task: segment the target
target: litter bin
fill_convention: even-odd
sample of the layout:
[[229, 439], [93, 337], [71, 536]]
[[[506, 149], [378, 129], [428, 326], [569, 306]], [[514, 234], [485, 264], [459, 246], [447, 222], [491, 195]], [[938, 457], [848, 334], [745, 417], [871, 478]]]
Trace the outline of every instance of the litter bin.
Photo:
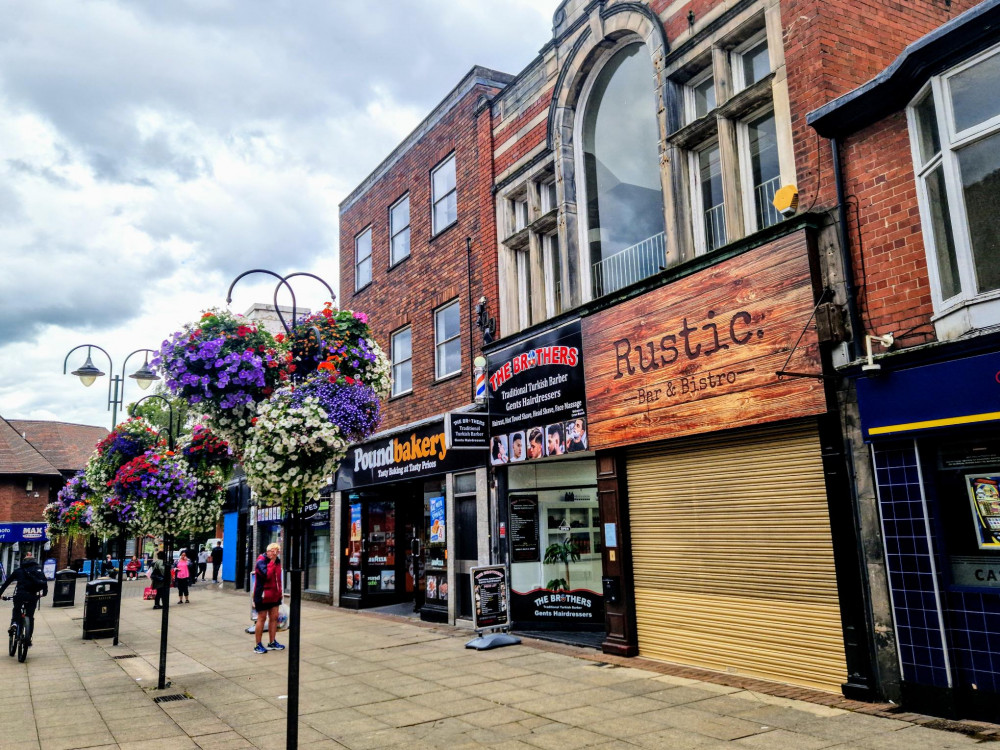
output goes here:
[[118, 581], [111, 579], [102, 579], [87, 582], [84, 606], [83, 629], [83, 639], [92, 639], [113, 637], [115, 633], [115, 626], [117, 619], [119, 600]]
[[55, 582], [53, 587], [52, 602], [52, 607], [70, 607], [75, 605], [75, 595], [77, 575], [76, 571], [72, 569], [64, 569], [55, 573]]

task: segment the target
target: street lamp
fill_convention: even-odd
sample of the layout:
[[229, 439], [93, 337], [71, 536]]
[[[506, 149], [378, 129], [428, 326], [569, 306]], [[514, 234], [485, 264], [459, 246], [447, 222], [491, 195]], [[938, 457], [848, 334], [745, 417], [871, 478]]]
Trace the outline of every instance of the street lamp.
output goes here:
[[[286, 512], [284, 522], [286, 532], [288, 572], [291, 580], [290, 613], [288, 644], [288, 668], [287, 689], [288, 693], [286, 727], [286, 750], [295, 750], [298, 746], [299, 667], [300, 663], [300, 621], [302, 586], [302, 578], [305, 566], [304, 553], [304, 518], [301, 510], [291, 509]], [[241, 274], [232, 281], [227, 294], [226, 303], [231, 304], [233, 289], [242, 278], [250, 274], [263, 273], [278, 279], [274, 294], [274, 307], [280, 321], [290, 340], [297, 323], [297, 307], [295, 294], [288, 280], [296, 276], [304, 276], [317, 280], [325, 286], [333, 301], [336, 297], [330, 285], [320, 277], [307, 272], [297, 272], [284, 276], [266, 269], [252, 269]], [[292, 300], [292, 314], [290, 324], [284, 317], [277, 303], [278, 293], [283, 285], [287, 288]], [[320, 342], [322, 338], [314, 326], [315, 341]]]
[[[125, 369], [131, 357], [142, 352], [145, 356], [144, 364], [134, 373], [129, 376], [144, 390], [153, 382], [161, 378], [149, 367], [149, 353], [157, 354], [153, 349], [137, 349], [127, 355], [122, 364], [121, 375], [113, 374], [109, 381], [108, 398], [108, 407], [112, 412], [112, 432], [117, 425], [118, 408], [123, 405], [124, 395]], [[114, 373], [114, 364], [108, 352], [99, 346], [92, 344], [81, 344], [70, 350], [64, 360], [64, 376], [67, 372], [69, 358], [75, 351], [86, 347], [87, 353], [85, 364], [70, 373], [80, 378], [82, 384], [86, 387], [93, 385], [97, 378], [106, 375], [92, 361], [92, 350], [96, 349], [104, 354], [108, 361], [110, 371]], [[123, 532], [118, 538], [118, 602], [113, 641], [113, 645], [118, 646], [125, 548], [125, 540]], [[92, 561], [90, 579], [94, 578], [94, 566]]]
[[[166, 676], [167, 642], [168, 638], [170, 594], [169, 585], [172, 563], [172, 534], [165, 531], [164, 536], [164, 571], [167, 577], [168, 585], [167, 595], [163, 597], [161, 617], [160, 648], [157, 689], [165, 689], [167, 685]], [[130, 416], [134, 416], [135, 411], [139, 404], [148, 399], [159, 399], [167, 405], [168, 411], [168, 450], [173, 452], [175, 447], [174, 415], [171, 402], [164, 397], [157, 394], [151, 394], [140, 399], [131, 406]], [[119, 571], [119, 580], [121, 577], [121, 571]]]

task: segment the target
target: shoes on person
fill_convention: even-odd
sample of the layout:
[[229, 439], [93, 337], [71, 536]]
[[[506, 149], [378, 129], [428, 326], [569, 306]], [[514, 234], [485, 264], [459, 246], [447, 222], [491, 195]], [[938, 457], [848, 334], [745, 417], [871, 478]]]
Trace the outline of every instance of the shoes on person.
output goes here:
[[285, 650], [285, 646], [276, 641], [271, 641], [267, 646], [267, 650]]
[[190, 603], [190, 600], [186, 598], [184, 602], [185, 603]]
[[264, 647], [261, 643], [257, 643], [254, 648], [253, 651], [258, 654], [267, 654], [268, 649]]
[[8, 630], [8, 634], [11, 635], [15, 635], [16, 633], [16, 626], [12, 624], [9, 628]]
[[254, 625], [250, 625], [245, 629], [245, 633], [250, 634], [254, 634], [256, 630], [256, 626]]
[[155, 605], [151, 608], [155, 610], [156, 610], [164, 608], [161, 606], [163, 605]]

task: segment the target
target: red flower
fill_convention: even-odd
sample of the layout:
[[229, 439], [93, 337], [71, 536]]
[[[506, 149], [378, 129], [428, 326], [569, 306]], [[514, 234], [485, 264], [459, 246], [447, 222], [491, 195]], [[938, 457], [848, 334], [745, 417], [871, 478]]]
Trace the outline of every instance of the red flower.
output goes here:
[[244, 337], [250, 333], [253, 332], [251, 328], [244, 325], [242, 325], [237, 328], [236, 334], [240, 337]]
[[284, 342], [285, 338], [284, 334], [278, 334], [275, 336], [275, 340], [280, 343]]

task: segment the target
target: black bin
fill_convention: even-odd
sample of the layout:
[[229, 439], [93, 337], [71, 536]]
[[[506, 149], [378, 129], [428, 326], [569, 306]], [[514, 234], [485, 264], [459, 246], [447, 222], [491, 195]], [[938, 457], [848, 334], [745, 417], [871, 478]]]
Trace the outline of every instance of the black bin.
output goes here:
[[72, 569], [66, 569], [56, 572], [52, 596], [52, 607], [70, 607], [75, 605], [75, 595], [77, 575], [76, 571]]
[[119, 603], [119, 585], [116, 579], [100, 579], [87, 582], [84, 606], [83, 629], [83, 639], [93, 639], [114, 637]]

